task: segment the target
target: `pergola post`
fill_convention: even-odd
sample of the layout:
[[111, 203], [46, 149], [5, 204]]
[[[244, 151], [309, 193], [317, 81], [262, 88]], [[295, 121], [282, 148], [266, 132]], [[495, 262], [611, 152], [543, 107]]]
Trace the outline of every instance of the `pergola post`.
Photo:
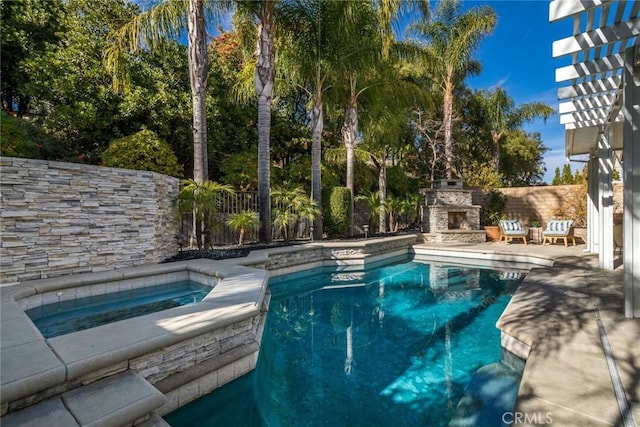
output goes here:
[[627, 48], [625, 56], [625, 64], [623, 76], [623, 103], [622, 110], [624, 119], [623, 136], [623, 175], [624, 191], [623, 248], [624, 278], [625, 316], [631, 318], [640, 318], [640, 261], [640, 208], [640, 76], [640, 46]]
[[613, 186], [612, 182], [613, 162], [613, 152], [610, 141], [613, 133], [611, 126], [606, 131], [601, 133], [598, 139], [598, 146], [597, 148], [598, 156], [598, 241], [599, 267], [603, 269], [614, 270], [613, 215]]
[[599, 222], [598, 209], [598, 161], [596, 155], [591, 155], [588, 162], [587, 189], [587, 234], [586, 251], [592, 253], [598, 253], [599, 243], [598, 226]]

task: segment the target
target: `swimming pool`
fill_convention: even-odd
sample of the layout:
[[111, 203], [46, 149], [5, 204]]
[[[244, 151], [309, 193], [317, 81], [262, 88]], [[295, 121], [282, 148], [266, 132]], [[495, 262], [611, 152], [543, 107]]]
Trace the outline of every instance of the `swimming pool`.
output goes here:
[[[500, 271], [474, 267], [408, 262], [363, 272], [298, 274], [272, 279], [270, 283], [272, 298], [257, 367], [255, 371], [163, 417], [173, 426], [245, 425], [258, 426], [370, 426], [409, 425], [446, 426], [451, 422], [457, 425], [478, 425], [479, 420], [494, 419], [493, 425], [500, 425], [501, 411], [509, 410], [515, 398], [519, 376], [501, 363], [500, 331], [494, 326], [522, 278], [515, 275], [505, 275]], [[495, 392], [497, 386], [504, 401], [484, 413], [473, 408], [473, 402], [481, 401], [486, 387]]]
[[110, 323], [172, 308], [196, 303], [202, 300], [213, 288], [193, 281], [186, 280], [174, 283], [152, 286], [81, 298], [44, 305], [24, 311], [37, 327], [45, 338], [49, 338]]

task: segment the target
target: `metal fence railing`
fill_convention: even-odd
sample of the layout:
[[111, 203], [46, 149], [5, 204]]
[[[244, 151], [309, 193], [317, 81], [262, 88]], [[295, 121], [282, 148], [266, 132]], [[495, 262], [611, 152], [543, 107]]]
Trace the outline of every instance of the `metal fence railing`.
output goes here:
[[[206, 229], [209, 234], [208, 239], [212, 245], [230, 245], [238, 243], [239, 233], [226, 224], [232, 214], [244, 211], [251, 211], [258, 212], [258, 199], [257, 192], [238, 192], [233, 194], [221, 193], [218, 196], [217, 210]], [[187, 236], [192, 236], [193, 232], [193, 217], [189, 212], [182, 217], [181, 226], [181, 233]], [[258, 240], [258, 226], [245, 231], [245, 241], [249, 242]]]
[[[210, 227], [208, 227], [208, 241], [215, 246], [221, 246], [238, 244], [239, 232], [226, 224], [232, 214], [244, 211], [259, 212], [258, 197], [257, 192], [237, 192], [233, 194], [220, 193], [218, 200], [217, 208]], [[363, 225], [369, 223], [369, 213], [365, 203], [356, 201], [354, 215], [354, 233], [358, 235], [363, 233]], [[301, 217], [296, 224], [292, 224], [289, 229], [289, 239], [310, 239], [310, 225], [307, 219]], [[185, 236], [191, 236], [193, 219], [191, 214], [185, 214], [182, 218], [180, 230]], [[259, 226], [245, 231], [245, 242], [258, 241]], [[276, 226], [272, 226], [272, 240], [283, 240], [282, 231]]]

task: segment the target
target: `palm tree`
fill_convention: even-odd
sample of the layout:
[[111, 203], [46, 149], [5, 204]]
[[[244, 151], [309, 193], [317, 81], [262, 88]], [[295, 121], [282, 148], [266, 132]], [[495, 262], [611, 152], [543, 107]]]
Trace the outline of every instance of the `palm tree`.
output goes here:
[[380, 213], [383, 212], [382, 205], [380, 199], [380, 193], [373, 191], [365, 194], [359, 195], [355, 197], [355, 201], [364, 201], [367, 205], [369, 212], [369, 216], [368, 225], [373, 231], [378, 222], [380, 217]]
[[302, 187], [299, 186], [295, 187], [284, 185], [275, 187], [271, 193], [274, 207], [274, 222], [281, 231], [284, 239], [289, 241], [289, 232], [290, 228], [295, 227], [302, 218], [312, 222], [319, 216], [320, 211], [316, 203], [306, 195]]
[[274, 91], [275, 73], [275, 52], [276, 8], [280, 0], [236, 0], [240, 6], [239, 10], [254, 16], [258, 21], [256, 43], [256, 58], [254, 80], [255, 93], [258, 99], [258, 196], [260, 224], [259, 240], [267, 243], [271, 241], [271, 200], [270, 196], [271, 184], [270, 169], [271, 165], [270, 150], [271, 110]]
[[220, 202], [219, 197], [220, 193], [234, 194], [233, 187], [210, 181], [206, 181], [201, 183], [193, 179], [181, 180], [182, 188], [176, 202], [178, 206], [178, 211], [180, 216], [193, 211], [194, 229], [191, 240], [201, 249], [210, 245], [208, 239], [210, 232], [215, 226], [213, 222], [214, 215]]
[[500, 140], [507, 131], [518, 129], [524, 122], [528, 122], [540, 117], [545, 121], [550, 117], [556, 114], [553, 108], [541, 102], [534, 102], [522, 104], [516, 108], [514, 101], [507, 94], [503, 88], [499, 87], [492, 92], [484, 92], [482, 99], [487, 117], [491, 127], [492, 144], [492, 158], [495, 171], [499, 172], [500, 156]]
[[[353, 155], [358, 136], [357, 102], [360, 95], [366, 90], [368, 85], [358, 86], [358, 80], [375, 69], [378, 59], [388, 56], [393, 39], [391, 25], [401, 5], [417, 6], [426, 14], [430, 3], [426, 0], [410, 3], [397, 0], [373, 1], [301, 0], [287, 4], [281, 11], [281, 29], [284, 34], [279, 60], [286, 72], [289, 81], [306, 92], [310, 100], [309, 107], [312, 135], [312, 198], [321, 207], [321, 161], [325, 95], [328, 89], [340, 83], [346, 83], [344, 140], [347, 148], [347, 185], [353, 194]], [[323, 237], [321, 216], [315, 225], [315, 238]]]
[[407, 195], [405, 200], [406, 204], [403, 208], [407, 214], [411, 213], [412, 215], [410, 222], [411, 227], [416, 227], [419, 223], [423, 199], [422, 195], [418, 194], [410, 194], [412, 195]]
[[104, 53], [107, 66], [114, 73], [116, 87], [127, 80], [124, 71], [123, 53], [127, 51], [135, 51], [148, 46], [153, 48], [161, 38], [178, 38], [185, 27], [185, 20], [188, 31], [188, 60], [193, 102], [194, 180], [201, 183], [208, 179], [207, 137], [205, 96], [207, 81], [208, 64], [206, 34], [206, 16], [216, 17], [223, 12], [230, 10], [235, 3], [245, 14], [255, 16], [258, 21], [257, 32], [255, 75], [254, 83], [258, 101], [258, 129], [259, 133], [258, 156], [258, 187], [261, 225], [260, 232], [260, 241], [269, 242], [271, 238], [270, 227], [270, 138], [271, 106], [275, 76], [274, 52], [275, 10], [280, 0], [187, 0], [163, 0], [148, 11], [139, 15], [110, 36], [114, 43]]
[[403, 206], [403, 202], [404, 200], [397, 197], [388, 197], [386, 202], [386, 206], [389, 214], [389, 231], [394, 232], [398, 230], [399, 222], [400, 220], [399, 215]]
[[208, 63], [206, 33], [206, 17], [216, 18], [220, 13], [230, 8], [233, 2], [226, 0], [164, 0], [145, 12], [141, 13], [108, 36], [113, 43], [103, 52], [106, 65], [113, 75], [115, 88], [120, 89], [128, 87], [124, 53], [134, 52], [147, 48], [153, 49], [165, 38], [179, 38], [183, 29], [187, 27], [188, 51], [188, 63], [192, 97], [193, 117], [192, 121], [194, 146], [194, 160], [193, 179], [199, 183], [205, 182], [208, 178], [207, 135], [205, 94], [207, 85]]
[[403, 97], [395, 102], [389, 97], [386, 101], [379, 98], [377, 105], [372, 103], [372, 107], [363, 124], [364, 142], [362, 148], [356, 152], [367, 152], [370, 162], [375, 168], [378, 173], [378, 187], [380, 203], [379, 218], [379, 232], [383, 233], [387, 232], [387, 167], [391, 160], [405, 149], [404, 139], [409, 125], [408, 116], [408, 107], [402, 105]]
[[351, 205], [348, 234], [353, 235], [354, 192], [354, 180], [355, 148], [359, 141], [358, 114], [358, 101], [361, 95], [380, 83], [380, 75], [375, 71], [383, 59], [388, 53], [388, 41], [392, 39], [392, 35], [389, 30], [391, 21], [396, 15], [399, 4], [395, 2], [378, 4], [377, 10], [375, 2], [348, 2], [350, 11], [346, 14], [352, 19], [345, 19], [343, 29], [344, 41], [335, 47], [341, 50], [342, 59], [337, 68], [339, 77], [336, 85], [338, 90], [343, 89], [344, 111], [344, 118], [341, 130], [342, 141], [346, 150], [346, 186], [351, 192]]
[[[324, 95], [331, 85], [339, 59], [339, 53], [335, 47], [339, 45], [341, 35], [340, 25], [351, 2], [345, 2], [326, 0], [301, 0], [288, 4], [282, 8], [281, 23], [282, 36], [281, 64], [286, 71], [288, 81], [305, 92], [309, 98], [308, 110], [311, 121], [312, 140], [311, 155], [312, 160], [311, 171], [311, 198], [318, 206], [322, 206], [321, 187], [321, 168], [322, 136], [324, 125]], [[323, 234], [322, 217], [319, 215], [314, 226], [314, 238], [322, 240]]]
[[432, 64], [434, 76], [440, 83], [443, 96], [443, 114], [445, 161], [445, 171], [447, 179], [451, 179], [454, 174], [453, 166], [455, 159], [452, 139], [454, 92], [457, 84], [462, 81], [467, 74], [480, 72], [480, 64], [472, 59], [472, 54], [478, 46], [483, 37], [491, 33], [496, 24], [496, 14], [490, 6], [482, 6], [460, 13], [459, 8], [460, 4], [459, 0], [440, 0], [434, 14], [434, 20], [427, 20], [416, 27], [418, 34], [427, 39], [434, 54], [436, 61]]
[[235, 231], [239, 231], [239, 238], [238, 245], [243, 245], [246, 231], [255, 227], [260, 224], [258, 213], [251, 211], [242, 211], [237, 213], [231, 214], [227, 221], [227, 225], [231, 226]]

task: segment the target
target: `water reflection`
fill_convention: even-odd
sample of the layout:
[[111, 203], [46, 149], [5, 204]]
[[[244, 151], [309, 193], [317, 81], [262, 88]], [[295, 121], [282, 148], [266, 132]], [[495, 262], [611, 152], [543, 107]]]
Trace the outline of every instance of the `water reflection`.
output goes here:
[[[500, 279], [501, 271], [439, 264], [408, 263], [371, 272], [343, 273], [327, 275], [320, 279], [307, 277], [271, 285], [273, 298], [258, 369], [262, 415], [269, 425], [383, 425], [414, 422], [424, 425], [446, 425], [475, 370], [481, 366], [499, 360], [499, 334], [494, 325], [518, 282]], [[311, 418], [302, 423], [294, 414], [311, 413]], [[293, 289], [302, 286], [307, 290], [297, 296]]]

